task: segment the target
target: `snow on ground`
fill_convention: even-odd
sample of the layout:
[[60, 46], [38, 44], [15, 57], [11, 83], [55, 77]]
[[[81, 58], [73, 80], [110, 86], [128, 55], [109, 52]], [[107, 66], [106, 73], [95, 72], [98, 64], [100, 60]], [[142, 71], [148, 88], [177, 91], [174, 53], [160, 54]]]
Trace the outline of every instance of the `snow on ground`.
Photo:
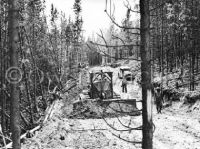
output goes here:
[[[63, 101], [59, 101], [53, 116], [52, 119], [47, 122], [41, 130], [37, 132], [34, 138], [26, 139], [25, 144], [23, 144], [22, 148], [25, 149], [39, 148], [44, 149], [138, 149], [142, 147], [140, 146], [131, 144], [120, 139], [113, 135], [112, 133], [119, 134], [128, 140], [141, 140], [141, 131], [121, 132], [116, 131], [111, 128], [107, 125], [103, 119], [70, 119], [66, 118], [65, 113], [68, 108], [65, 99]], [[179, 102], [174, 102], [172, 107], [168, 107], [163, 110], [161, 115], [156, 113], [155, 106], [153, 112], [153, 121], [155, 125], [155, 129], [153, 141], [154, 149], [200, 149], [200, 112], [191, 110], [192, 107], [183, 104]], [[121, 92], [121, 80], [117, 78], [118, 68], [105, 67], [103, 69], [113, 71], [114, 75], [113, 79], [114, 87], [114, 91], [122, 96], [122, 98], [134, 98], [136, 97], [141, 98], [141, 93], [140, 89], [135, 82], [131, 82], [128, 86], [128, 93], [126, 94]], [[132, 120], [132, 127], [136, 127], [140, 126], [142, 121], [140, 116], [135, 117], [127, 116], [118, 118], [122, 121], [121, 122], [127, 125], [130, 119]], [[121, 129], [125, 129], [119, 122], [116, 118], [106, 118], [109, 124], [114, 124], [115, 128]], [[98, 70], [103, 68], [101, 67], [95, 67], [90, 70]]]

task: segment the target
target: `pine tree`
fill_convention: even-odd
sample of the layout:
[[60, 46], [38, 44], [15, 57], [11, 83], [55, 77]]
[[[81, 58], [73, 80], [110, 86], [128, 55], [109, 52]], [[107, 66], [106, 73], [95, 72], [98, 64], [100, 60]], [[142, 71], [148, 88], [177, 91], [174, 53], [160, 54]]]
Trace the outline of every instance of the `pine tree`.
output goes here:
[[[18, 66], [18, 48], [17, 50], [18, 44], [18, 20], [19, 16], [18, 7], [18, 0], [9, 0], [9, 20], [8, 24], [9, 36], [9, 44], [10, 56], [11, 62], [10, 60], [11, 68], [17, 68]], [[9, 82], [11, 83], [11, 129], [12, 133], [13, 149], [19, 149], [21, 148], [20, 143], [20, 110], [19, 105], [20, 107], [19, 98], [19, 94], [18, 83]], [[14, 78], [15, 78], [19, 77], [17, 75], [19, 74], [14, 73]]]
[[153, 138], [152, 119], [152, 104], [151, 85], [151, 55], [149, 43], [150, 41], [150, 17], [149, 4], [149, 0], [140, 0], [140, 11], [141, 17], [140, 26], [141, 32], [140, 30], [141, 36], [141, 44], [140, 48], [141, 56], [141, 77], [142, 91], [143, 109], [142, 113], [143, 119], [143, 133], [142, 148], [145, 149], [153, 149]]

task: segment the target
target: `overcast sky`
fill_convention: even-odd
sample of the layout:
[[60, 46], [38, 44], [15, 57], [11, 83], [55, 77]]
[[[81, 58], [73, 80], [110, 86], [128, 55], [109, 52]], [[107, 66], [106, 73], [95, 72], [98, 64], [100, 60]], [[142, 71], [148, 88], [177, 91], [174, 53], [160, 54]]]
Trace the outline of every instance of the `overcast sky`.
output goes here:
[[[93, 32], [95, 35], [97, 31], [98, 33], [99, 31], [99, 29], [104, 29], [108, 28], [111, 21], [110, 20], [104, 11], [105, 9], [105, 1], [107, 0], [82, 0], [81, 3], [82, 10], [81, 14], [83, 18], [84, 23], [83, 24], [83, 30], [85, 30], [84, 35], [87, 36], [91, 36]], [[59, 11], [63, 11], [66, 15], [67, 16], [71, 15], [72, 18], [74, 18], [73, 5], [75, 0], [46, 0], [46, 10], [47, 14], [51, 14], [50, 13], [51, 4], [53, 3], [58, 10]], [[124, 7], [123, 2], [125, 0], [112, 0], [112, 1], [115, 5], [115, 11], [116, 21], [120, 24], [122, 20], [125, 16], [126, 12], [126, 8]]]

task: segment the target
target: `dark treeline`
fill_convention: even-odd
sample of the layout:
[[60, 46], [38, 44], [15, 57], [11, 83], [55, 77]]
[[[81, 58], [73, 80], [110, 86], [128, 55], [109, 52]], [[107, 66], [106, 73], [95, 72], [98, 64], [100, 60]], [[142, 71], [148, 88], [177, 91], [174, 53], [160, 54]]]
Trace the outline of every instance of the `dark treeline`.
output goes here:
[[151, 46], [153, 61], [153, 66], [155, 71], [160, 72], [162, 76], [179, 72], [176, 78], [180, 80], [180, 86], [184, 85], [191, 90], [195, 90], [196, 85], [198, 85], [199, 79], [199, 48], [200, 44], [199, 40], [200, 16], [200, 2], [197, 0], [173, 0], [175, 1], [164, 0], [158, 1], [152, 0], [151, 3]]
[[[64, 13], [60, 12], [52, 5], [50, 15], [51, 13], [50, 19], [48, 21], [44, 11], [45, 7], [45, 1], [39, 0], [16, 0], [12, 2], [5, 0], [0, 0], [0, 70], [0, 117], [1, 129], [0, 146], [3, 146], [10, 142], [11, 135], [11, 130], [15, 131], [18, 134], [22, 134], [42, 123], [44, 117], [45, 111], [55, 98], [57, 91], [61, 92], [65, 89], [66, 83], [69, 79], [78, 78], [78, 64], [86, 61], [87, 56], [81, 46], [83, 42], [82, 29], [82, 25], [83, 21], [81, 17], [80, 1], [76, 0], [73, 7], [75, 15], [75, 19], [67, 18]], [[20, 105], [12, 104], [12, 109], [17, 109], [18, 105], [21, 111], [17, 111], [19, 115], [18, 119], [20, 124], [19, 126], [22, 131], [14, 130], [15, 126], [11, 126], [11, 122], [19, 124], [15, 121], [17, 117], [11, 116], [11, 104], [18, 99], [19, 98]], [[13, 65], [13, 59], [14, 57], [18, 59], [18, 64]], [[13, 85], [19, 94], [19, 96], [13, 92]], [[15, 55], [13, 55], [13, 49], [16, 49]], [[11, 41], [14, 40], [15, 46], [11, 46], [13, 42]], [[18, 144], [15, 148], [19, 148]], [[15, 17], [12, 17], [14, 13]]]

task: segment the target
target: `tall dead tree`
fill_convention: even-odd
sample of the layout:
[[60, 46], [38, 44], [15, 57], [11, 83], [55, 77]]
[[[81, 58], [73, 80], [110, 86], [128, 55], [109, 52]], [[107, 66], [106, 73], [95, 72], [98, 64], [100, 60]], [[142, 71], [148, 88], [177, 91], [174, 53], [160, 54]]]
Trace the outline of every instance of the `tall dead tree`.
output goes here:
[[142, 92], [143, 108], [142, 112], [143, 120], [143, 133], [142, 148], [145, 149], [151, 149], [153, 148], [152, 141], [153, 137], [152, 118], [152, 104], [151, 85], [151, 61], [150, 42], [150, 15], [149, 4], [149, 0], [140, 0], [140, 11], [141, 17], [140, 24], [141, 34], [140, 32], [141, 39], [141, 43], [140, 47], [141, 53], [141, 74]]
[[[8, 32], [9, 38], [9, 42], [10, 60], [11, 68], [13, 68], [13, 72], [10, 71], [11, 74], [13, 78], [18, 78], [18, 75], [14, 69], [18, 68], [18, 20], [19, 16], [18, 5], [18, 0], [9, 0], [9, 14], [8, 12], [9, 18], [8, 26], [9, 34]], [[21, 148], [20, 143], [20, 121], [19, 94], [18, 83], [10, 81], [11, 89], [11, 129], [12, 133], [13, 149], [19, 149]]]

